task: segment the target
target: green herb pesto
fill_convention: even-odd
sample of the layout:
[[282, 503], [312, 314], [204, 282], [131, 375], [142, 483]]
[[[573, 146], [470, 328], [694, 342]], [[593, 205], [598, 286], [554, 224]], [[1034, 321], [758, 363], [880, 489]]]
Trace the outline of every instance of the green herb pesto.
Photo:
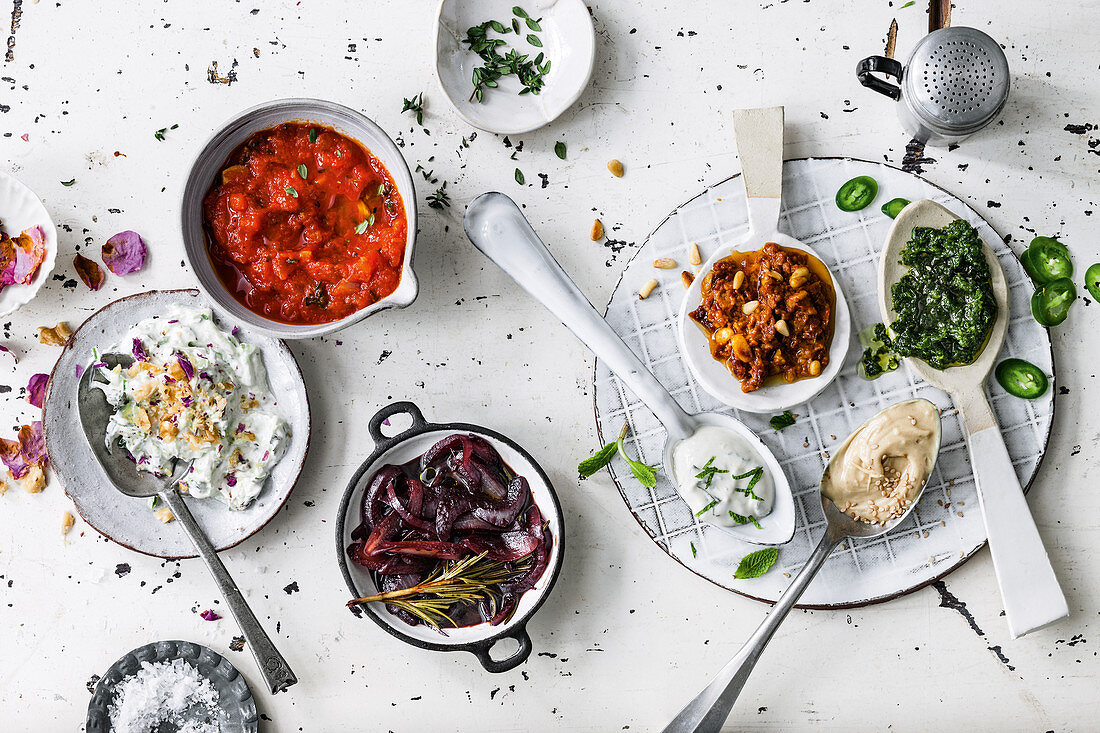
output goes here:
[[997, 316], [997, 307], [982, 243], [976, 232], [966, 221], [957, 220], [940, 229], [916, 227], [901, 254], [901, 263], [911, 268], [892, 286], [891, 293], [897, 318], [891, 325], [894, 351], [900, 355], [921, 358], [936, 369], [972, 363], [982, 351]]

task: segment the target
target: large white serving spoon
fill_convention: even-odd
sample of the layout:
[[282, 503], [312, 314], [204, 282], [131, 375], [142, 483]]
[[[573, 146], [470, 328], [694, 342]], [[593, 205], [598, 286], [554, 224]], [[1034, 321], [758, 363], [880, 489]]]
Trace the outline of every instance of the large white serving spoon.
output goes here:
[[[1031, 514], [994, 415], [984, 393], [983, 385], [1001, 350], [1010, 316], [1006, 280], [996, 256], [984, 241], [983, 248], [991, 275], [998, 314], [986, 346], [976, 361], [968, 365], [938, 370], [916, 357], [907, 362], [924, 380], [948, 393], [961, 414], [966, 434], [979, 502], [982, 511], [995, 572], [1003, 600], [1010, 633], [1015, 638], [1069, 615], [1068, 607]], [[908, 204], [897, 217], [886, 239], [879, 265], [879, 300], [882, 317], [888, 324], [897, 318], [892, 306], [891, 287], [909, 269], [900, 263], [900, 254], [916, 227], [942, 227], [959, 218], [941, 205], [928, 199]]]
[[584, 296], [547, 249], [514, 202], [506, 194], [491, 192], [483, 194], [470, 203], [464, 219], [464, 228], [471, 242], [525, 290], [561, 320], [651, 410], [666, 429], [667, 435], [663, 456], [665, 471], [671, 473], [673, 451], [677, 443], [692, 436], [703, 425], [717, 426], [732, 431], [746, 441], [773, 479], [775, 494], [772, 512], [760, 519], [761, 529], [748, 525], [736, 527], [717, 527], [747, 542], [759, 544], [781, 544], [790, 540], [794, 533], [795, 513], [791, 488], [777, 460], [755, 433], [731, 416], [710, 412], [688, 415]]
[[716, 249], [700, 269], [686, 293], [679, 312], [678, 333], [682, 351], [693, 376], [706, 391], [721, 402], [736, 409], [757, 413], [780, 412], [810, 401], [830, 384], [840, 372], [850, 343], [850, 314], [842, 288], [833, 273], [829, 272], [835, 297], [828, 364], [819, 376], [788, 383], [780, 379], [770, 380], [757, 390], [746, 393], [726, 365], [712, 356], [708, 336], [689, 315], [702, 301], [701, 284], [718, 261], [736, 252], [758, 251], [768, 242], [774, 242], [784, 248], [802, 251], [828, 268], [813, 249], [778, 229], [781, 207], [784, 125], [784, 107], [734, 110], [732, 117], [745, 194], [749, 228], [741, 237]]

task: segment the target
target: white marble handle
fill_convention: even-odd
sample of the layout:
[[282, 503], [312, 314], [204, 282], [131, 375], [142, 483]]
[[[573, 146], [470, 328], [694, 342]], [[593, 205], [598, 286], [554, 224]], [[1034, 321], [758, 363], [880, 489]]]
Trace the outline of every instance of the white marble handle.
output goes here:
[[1020, 485], [1002, 436], [984, 396], [970, 401], [963, 413], [968, 435], [968, 443], [979, 502], [982, 511], [995, 572], [1002, 597], [1010, 633], [1015, 638], [1067, 616], [1069, 612], [1067, 602], [1058, 582]]
[[491, 192], [481, 195], [469, 204], [464, 220], [465, 231], [472, 244], [510, 276], [525, 290], [555, 315], [634, 392], [666, 428], [671, 439], [681, 439], [693, 434], [695, 423], [580, 291], [543, 244], [515, 203], [503, 193]]
[[784, 107], [735, 110], [733, 114], [733, 125], [747, 198], [748, 215], [751, 231], [765, 236], [777, 230], [782, 186]]

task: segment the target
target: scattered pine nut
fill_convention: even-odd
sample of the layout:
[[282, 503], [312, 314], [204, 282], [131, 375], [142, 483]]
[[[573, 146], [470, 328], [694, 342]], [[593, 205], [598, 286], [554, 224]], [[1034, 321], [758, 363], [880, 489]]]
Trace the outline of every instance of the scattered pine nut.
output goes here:
[[63, 535], [67, 535], [74, 525], [75, 523], [75, 516], [70, 512], [66, 510], [63, 514], [61, 531]]
[[38, 339], [40, 343], [48, 345], [54, 345], [61, 346], [65, 344], [71, 336], [73, 332], [66, 322], [62, 321], [53, 327], [38, 327]]
[[788, 326], [785, 321], [781, 319], [775, 323], [775, 330], [782, 335], [786, 337], [790, 337], [790, 332]]
[[166, 506], [155, 510], [154, 513], [158, 520], [165, 524], [172, 522], [175, 518], [168, 506]]
[[20, 480], [24, 489], [29, 493], [36, 494], [42, 492], [46, 485], [46, 477], [42, 468], [37, 465], [31, 465], [24, 476]]
[[743, 285], [745, 278], [744, 272], [739, 270], [734, 276], [732, 284], [733, 289], [738, 290]]
[[658, 281], [655, 279], [650, 279], [643, 285], [638, 294], [640, 299], [646, 299], [658, 285]]
[[692, 243], [689, 250], [689, 263], [694, 266], [699, 266], [702, 262], [701, 255], [697, 243]]
[[742, 307], [742, 310], [745, 315], [748, 315], [754, 312], [758, 308], [759, 304], [758, 300], [747, 301]]
[[598, 241], [604, 236], [604, 228], [601, 221], [599, 219], [595, 219], [592, 225], [590, 233], [590, 237], [592, 241]]
[[653, 263], [653, 267], [660, 269], [674, 269], [677, 265], [675, 260], [670, 258], [658, 258]]
[[624, 168], [622, 163], [618, 159], [613, 159], [607, 163], [608, 170], [616, 177], [621, 178], [624, 174]]
[[685, 288], [690, 288], [694, 280], [694, 275], [687, 271], [682, 271], [681, 276], [681, 280]]

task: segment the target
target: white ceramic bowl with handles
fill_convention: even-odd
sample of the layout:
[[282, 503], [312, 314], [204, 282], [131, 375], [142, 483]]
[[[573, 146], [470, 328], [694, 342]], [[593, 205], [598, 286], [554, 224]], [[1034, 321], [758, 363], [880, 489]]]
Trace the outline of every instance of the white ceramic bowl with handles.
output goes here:
[[[306, 338], [328, 334], [354, 324], [379, 311], [408, 306], [418, 295], [418, 283], [412, 267], [414, 246], [417, 230], [416, 192], [408, 166], [397, 146], [382, 128], [361, 113], [342, 105], [320, 99], [290, 98], [270, 101], [242, 111], [220, 127], [201, 149], [192, 165], [182, 196], [181, 209], [181, 226], [187, 261], [197, 276], [200, 287], [217, 308], [249, 328], [278, 338]], [[390, 174], [403, 201], [406, 217], [407, 237], [399, 284], [395, 291], [386, 297], [339, 320], [321, 324], [290, 324], [267, 318], [246, 307], [226, 288], [215, 270], [208, 254], [203, 219], [203, 199], [221, 172], [230, 154], [253, 134], [286, 122], [315, 123], [333, 128], [339, 133], [357, 141], [382, 162]]]

